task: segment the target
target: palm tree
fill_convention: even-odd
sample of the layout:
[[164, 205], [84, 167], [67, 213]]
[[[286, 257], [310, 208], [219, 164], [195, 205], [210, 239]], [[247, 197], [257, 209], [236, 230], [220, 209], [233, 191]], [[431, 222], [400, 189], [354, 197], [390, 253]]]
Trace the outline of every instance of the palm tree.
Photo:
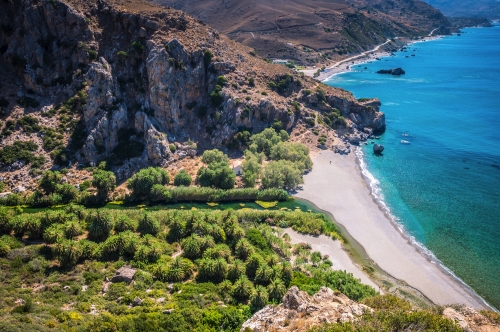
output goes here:
[[82, 252], [80, 247], [76, 241], [68, 240], [64, 240], [56, 243], [53, 247], [53, 251], [54, 255], [59, 262], [60, 266], [64, 267], [68, 266], [73, 265], [77, 262], [80, 257]]
[[153, 218], [151, 214], [147, 213], [145, 213], [141, 219], [140, 218], [139, 223], [137, 229], [142, 235], [147, 234], [155, 235], [159, 233], [160, 229], [160, 225], [158, 221], [154, 218]]
[[103, 240], [107, 238], [113, 228], [113, 222], [111, 217], [108, 213], [98, 210], [93, 213], [89, 214], [88, 219], [88, 225], [89, 237], [98, 240]]
[[217, 258], [215, 261], [215, 272], [214, 276], [215, 282], [219, 282], [223, 280], [225, 277], [227, 273], [228, 265], [225, 259], [223, 258]]
[[186, 235], [186, 225], [185, 221], [184, 221], [179, 218], [174, 217], [174, 218], [171, 223], [169, 229], [168, 237], [173, 241], [177, 241], [182, 238]]
[[165, 277], [165, 281], [172, 282], [179, 282], [183, 280], [184, 280], [185, 274], [183, 270], [181, 268], [175, 267], [170, 266], [167, 271]]
[[246, 276], [242, 276], [235, 282], [233, 287], [232, 292], [233, 297], [240, 301], [245, 302], [246, 302], [251, 295], [253, 291], [253, 284], [250, 282]]
[[256, 271], [255, 276], [255, 282], [257, 283], [266, 286], [264, 285], [270, 284], [269, 283], [271, 279], [272, 269], [262, 263]]
[[281, 274], [281, 278], [284, 282], [287, 287], [289, 285], [291, 281], [293, 276], [293, 272], [292, 265], [288, 262], [285, 261], [280, 264]]
[[277, 255], [270, 255], [266, 260], [267, 265], [271, 267], [272, 267], [278, 264], [280, 260], [279, 259]]
[[195, 259], [200, 257], [201, 255], [201, 248], [203, 240], [201, 237], [193, 233], [190, 237], [186, 238], [181, 242], [181, 246], [183, 250], [184, 254], [184, 256], [190, 258]]
[[264, 287], [260, 285], [255, 286], [255, 290], [252, 294], [250, 299], [251, 303], [251, 305], [257, 309], [259, 309], [265, 306], [268, 300], [268, 293], [265, 287]]
[[285, 294], [286, 292], [286, 288], [283, 282], [279, 279], [273, 279], [267, 287], [269, 294], [270, 299], [280, 302]]
[[78, 221], [71, 221], [64, 225], [64, 229], [65, 237], [69, 239], [72, 239], [84, 233]]
[[224, 280], [218, 285], [220, 294], [225, 297], [230, 295], [232, 290], [233, 284], [228, 280]]
[[259, 267], [264, 264], [262, 257], [258, 254], [253, 254], [247, 259], [246, 264], [246, 273], [249, 278], [254, 279], [255, 277], [256, 272]]
[[236, 259], [229, 265], [228, 270], [227, 278], [234, 282], [235, 281], [245, 274], [246, 270], [246, 266], [244, 262], [238, 259]]
[[216, 261], [212, 259], [204, 258], [199, 261], [198, 266], [199, 264], [198, 271], [198, 278], [203, 281], [206, 280], [210, 280], [215, 275], [217, 267], [216, 265]]
[[117, 258], [120, 253], [121, 249], [121, 242], [119, 236], [115, 235], [110, 237], [100, 244], [100, 253], [101, 259], [108, 260], [112, 260]]
[[124, 232], [127, 231], [131, 231], [135, 230], [136, 226], [134, 221], [129, 218], [126, 215], [120, 214], [115, 224], [114, 229], [116, 233]]
[[132, 255], [136, 252], [137, 248], [139, 245], [140, 239], [138, 235], [129, 230], [130, 231], [125, 231], [118, 234], [120, 241], [120, 245], [124, 254]]
[[55, 243], [64, 238], [64, 234], [63, 225], [60, 225], [56, 224], [49, 227], [44, 231], [43, 236], [44, 241], [50, 244], [51, 244]]
[[247, 239], [243, 238], [237, 242], [237, 243], [235, 247], [235, 253], [242, 259], [247, 259], [254, 251], [253, 247]]

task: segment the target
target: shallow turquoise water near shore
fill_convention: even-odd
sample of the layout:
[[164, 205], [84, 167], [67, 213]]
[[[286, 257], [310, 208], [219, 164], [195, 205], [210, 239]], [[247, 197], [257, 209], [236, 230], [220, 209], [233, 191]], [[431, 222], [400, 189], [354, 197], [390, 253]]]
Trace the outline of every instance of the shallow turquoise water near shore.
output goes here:
[[[397, 52], [396, 56], [353, 67], [354, 71], [333, 76], [325, 83], [352, 91], [357, 98], [376, 97], [380, 99], [387, 118], [387, 130], [379, 140], [386, 148], [382, 157], [373, 156], [371, 144], [362, 148], [368, 171], [378, 180], [371, 184], [380, 191], [380, 196], [409, 234], [431, 251], [452, 271], [492, 305], [500, 310], [500, 24], [492, 28], [464, 29], [464, 34], [410, 45], [407, 52]], [[407, 74], [400, 77], [376, 74], [377, 70], [402, 67]], [[402, 139], [410, 144], [401, 144]]]

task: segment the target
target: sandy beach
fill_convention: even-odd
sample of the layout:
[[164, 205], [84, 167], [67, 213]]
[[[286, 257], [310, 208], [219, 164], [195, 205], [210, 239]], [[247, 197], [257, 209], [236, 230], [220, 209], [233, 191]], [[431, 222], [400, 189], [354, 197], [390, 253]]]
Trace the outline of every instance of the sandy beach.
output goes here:
[[[320, 81], [324, 81], [333, 76], [344, 72], [351, 71], [354, 66], [367, 63], [385, 57], [390, 56], [391, 53], [384, 50], [384, 46], [390, 42], [388, 39], [387, 41], [376, 46], [372, 49], [350, 57], [339, 61], [329, 66], [316, 77], [314, 78]], [[420, 40], [403, 40], [402, 45], [409, 46], [421, 42], [425, 42], [441, 38], [441, 36], [432, 36], [433, 32], [427, 37]], [[307, 68], [300, 71], [308, 76], [313, 77], [317, 70], [317, 68]]]
[[[373, 260], [380, 268], [393, 277], [405, 282], [422, 293], [435, 304], [442, 305], [458, 303], [480, 309], [488, 308], [487, 304], [476, 294], [418, 251], [402, 233], [396, 228], [374, 200], [369, 187], [362, 175], [360, 167], [354, 154], [346, 155], [335, 154], [331, 151], [323, 151], [312, 156], [314, 164], [313, 170], [304, 176], [305, 183], [296, 196], [312, 202], [319, 208], [332, 214], [338, 223], [344, 226], [348, 233], [364, 248], [369, 259]], [[342, 263], [343, 267], [365, 281], [367, 277], [359, 277], [359, 273], [364, 273], [356, 266], [350, 266], [346, 263]], [[309, 242], [316, 251], [323, 245], [321, 238], [316, 239], [309, 236]], [[345, 257], [338, 254], [338, 250], [332, 249], [338, 256], [338, 262], [344, 262]]]

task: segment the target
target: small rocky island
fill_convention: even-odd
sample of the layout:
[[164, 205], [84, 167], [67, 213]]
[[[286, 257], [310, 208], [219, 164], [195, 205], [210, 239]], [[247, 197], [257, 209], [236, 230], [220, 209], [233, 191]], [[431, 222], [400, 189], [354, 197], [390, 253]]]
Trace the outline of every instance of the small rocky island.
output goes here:
[[382, 70], [377, 71], [378, 74], [388, 74], [396, 76], [403, 75], [405, 74], [405, 71], [401, 68], [394, 68], [396, 69]]

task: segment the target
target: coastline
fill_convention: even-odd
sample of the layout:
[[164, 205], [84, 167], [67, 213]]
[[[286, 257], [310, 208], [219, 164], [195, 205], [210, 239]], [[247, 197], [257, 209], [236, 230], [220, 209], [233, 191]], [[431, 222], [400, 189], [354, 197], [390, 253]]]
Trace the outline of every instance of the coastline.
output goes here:
[[[373, 49], [340, 61], [328, 67], [323, 71], [315, 79], [321, 82], [323, 82], [336, 75], [347, 72], [352, 71], [352, 67], [374, 61], [391, 55], [392, 53], [379, 49], [390, 41], [387, 41], [378, 45]], [[418, 43], [436, 40], [443, 38], [445, 36], [429, 36], [420, 40], [403, 40], [401, 47], [417, 44]], [[317, 69], [306, 69], [301, 71], [308, 76], [312, 78]]]
[[423, 302], [429, 301], [438, 305], [458, 303], [480, 309], [495, 310], [478, 295], [438, 261], [430, 252], [411, 239], [390, 217], [386, 208], [377, 201], [367, 180], [367, 174], [363, 167], [363, 160], [353, 154], [345, 156], [328, 151], [323, 151], [312, 156], [314, 166], [313, 171], [304, 176], [305, 184], [295, 197], [308, 200], [323, 210], [333, 215], [335, 219], [360, 246], [364, 261], [373, 262], [376, 271], [368, 276], [386, 292], [396, 292], [401, 288], [401, 293], [406, 294], [411, 289], [415, 290], [414, 295]]

